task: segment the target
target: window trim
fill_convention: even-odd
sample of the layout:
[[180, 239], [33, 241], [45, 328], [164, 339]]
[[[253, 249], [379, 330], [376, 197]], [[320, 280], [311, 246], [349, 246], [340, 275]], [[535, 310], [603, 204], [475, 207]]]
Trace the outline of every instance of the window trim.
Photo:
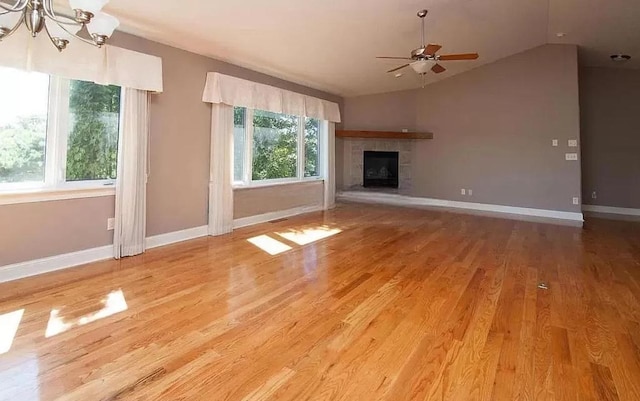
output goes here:
[[105, 186], [101, 187], [73, 188], [44, 188], [44, 187], [26, 190], [12, 191], [4, 191], [0, 192], [0, 206], [5, 205], [42, 202], [72, 199], [77, 199], [110, 196], [115, 196], [115, 186]]
[[254, 128], [253, 123], [254, 109], [245, 108], [244, 121], [245, 132], [243, 157], [243, 181], [238, 181], [234, 180], [232, 184], [232, 189], [238, 189], [257, 188], [306, 182], [321, 181], [325, 179], [323, 174], [324, 168], [323, 139], [328, 133], [322, 120], [315, 119], [319, 121], [318, 134], [318, 165], [317, 169], [319, 173], [315, 176], [305, 177], [306, 155], [305, 140], [305, 127], [307, 116], [297, 115], [298, 119], [297, 146], [297, 164], [295, 177], [260, 180], [252, 180], [253, 160], [253, 140]]
[[[0, 205], [14, 204], [69, 199], [85, 198], [115, 195], [116, 179], [66, 181], [67, 150], [68, 152], [70, 85], [72, 80], [49, 75], [49, 91], [46, 126], [44, 180], [39, 181], [8, 183], [0, 183]], [[124, 88], [121, 87], [120, 117], [122, 121]], [[123, 130], [120, 122], [119, 131]]]

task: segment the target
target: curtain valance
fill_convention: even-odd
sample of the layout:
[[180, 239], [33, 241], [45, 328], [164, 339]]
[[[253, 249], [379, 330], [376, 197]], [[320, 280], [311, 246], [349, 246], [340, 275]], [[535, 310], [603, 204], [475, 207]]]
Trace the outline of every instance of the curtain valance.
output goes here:
[[0, 43], [0, 66], [10, 67], [30, 71], [34, 71], [65, 78], [119, 86], [152, 92], [163, 92], [162, 67], [162, 58], [108, 45], [99, 48], [77, 41], [72, 42], [63, 52], [59, 52], [50, 42], [46, 34], [42, 34], [35, 38], [31, 37], [26, 29], [20, 29], [14, 34]]
[[203, 98], [204, 102], [256, 109], [279, 113], [305, 116], [333, 122], [340, 122], [340, 112], [338, 104], [325, 100], [238, 78], [214, 72], [209, 72], [207, 78]]

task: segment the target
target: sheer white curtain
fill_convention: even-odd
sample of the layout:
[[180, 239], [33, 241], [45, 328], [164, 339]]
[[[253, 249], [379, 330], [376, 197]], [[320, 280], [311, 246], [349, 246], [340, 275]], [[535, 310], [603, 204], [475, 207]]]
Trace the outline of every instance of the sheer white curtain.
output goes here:
[[326, 149], [324, 175], [324, 208], [326, 211], [335, 207], [335, 123], [326, 121], [324, 121], [326, 134], [324, 141], [324, 149]]
[[233, 232], [233, 191], [232, 187], [233, 171], [233, 145], [234, 111], [233, 107], [222, 103], [212, 104], [211, 139], [211, 151], [209, 193], [209, 235], [215, 236]]
[[118, 149], [118, 167], [116, 185], [115, 220], [114, 231], [114, 257], [118, 259], [122, 257], [140, 254], [145, 251], [146, 223], [146, 189], [148, 160], [147, 156], [149, 132], [149, 92], [140, 90], [127, 88], [123, 90], [123, 102], [121, 122], [122, 126]]

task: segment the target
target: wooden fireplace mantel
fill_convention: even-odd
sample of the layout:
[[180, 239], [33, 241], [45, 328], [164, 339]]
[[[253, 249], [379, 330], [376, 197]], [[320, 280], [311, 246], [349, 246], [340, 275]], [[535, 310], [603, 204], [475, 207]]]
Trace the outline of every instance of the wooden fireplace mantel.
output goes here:
[[342, 130], [336, 130], [336, 137], [357, 138], [364, 138], [387, 139], [433, 139], [434, 136], [433, 133], [399, 132], [377, 131], [364, 131]]

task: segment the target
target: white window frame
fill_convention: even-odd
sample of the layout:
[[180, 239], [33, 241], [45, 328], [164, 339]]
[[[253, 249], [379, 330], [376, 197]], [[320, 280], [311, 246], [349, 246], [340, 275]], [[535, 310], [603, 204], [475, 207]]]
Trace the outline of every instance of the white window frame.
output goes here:
[[[324, 138], [327, 134], [323, 121], [319, 119], [319, 128], [318, 149], [319, 157], [317, 170], [319, 172], [317, 176], [305, 177], [306, 156], [304, 139], [305, 133], [305, 123], [307, 117], [298, 115], [297, 145], [297, 169], [295, 177], [260, 180], [252, 180], [253, 166], [253, 142], [254, 128], [253, 123], [254, 109], [245, 108], [244, 119], [245, 134], [243, 156], [244, 154], [242, 180], [238, 181], [234, 179], [233, 186], [234, 189], [261, 187], [312, 181], [320, 181], [324, 180], [323, 172], [324, 168], [326, 150], [323, 148]], [[232, 164], [235, 166], [235, 159]]]
[[[70, 86], [71, 80], [53, 76], [49, 76], [49, 92], [47, 116], [47, 128], [45, 144], [45, 168], [44, 181], [15, 183], [0, 183], [0, 205], [64, 199], [69, 199], [115, 195], [115, 179], [72, 181], [66, 181], [67, 150], [68, 150]], [[123, 111], [121, 101], [120, 116]], [[122, 123], [118, 128], [122, 130]]]

